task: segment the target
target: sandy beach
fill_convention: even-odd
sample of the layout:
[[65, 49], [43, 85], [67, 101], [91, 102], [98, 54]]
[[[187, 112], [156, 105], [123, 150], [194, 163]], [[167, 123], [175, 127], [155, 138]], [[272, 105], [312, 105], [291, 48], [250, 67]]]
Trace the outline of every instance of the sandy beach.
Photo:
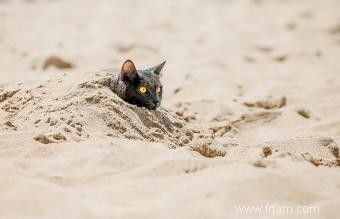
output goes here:
[[[82, 0], [0, 0], [0, 219], [52, 219], [173, 218], [196, 219], [261, 218], [340, 218], [340, 151], [340, 2], [336, 0], [206, 0], [170, 1], [104, 0], [98, 1]], [[140, 70], [167, 60], [161, 79], [164, 89], [161, 107], [154, 111], [128, 104], [111, 91], [108, 84], [111, 76], [118, 72], [126, 59], [132, 59]], [[260, 212], [238, 212], [237, 207], [262, 207]], [[296, 212], [301, 207], [317, 206], [318, 212]], [[293, 212], [277, 212], [283, 206], [291, 206]]]

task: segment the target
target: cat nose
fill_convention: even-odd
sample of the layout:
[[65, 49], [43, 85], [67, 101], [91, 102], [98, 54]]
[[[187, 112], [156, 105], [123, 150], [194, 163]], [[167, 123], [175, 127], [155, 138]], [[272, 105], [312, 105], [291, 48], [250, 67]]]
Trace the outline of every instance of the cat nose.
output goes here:
[[154, 100], [155, 107], [156, 105], [158, 107], [160, 105], [160, 101], [158, 100]]

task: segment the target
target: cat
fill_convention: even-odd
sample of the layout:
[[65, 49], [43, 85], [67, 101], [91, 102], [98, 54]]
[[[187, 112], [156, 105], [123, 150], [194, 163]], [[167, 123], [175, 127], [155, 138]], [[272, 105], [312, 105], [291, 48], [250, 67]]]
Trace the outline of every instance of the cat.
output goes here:
[[110, 89], [120, 97], [120, 98], [129, 103], [140, 107], [144, 107], [150, 110], [156, 110], [160, 106], [162, 98], [163, 87], [159, 79], [161, 75], [161, 71], [166, 62], [165, 61], [158, 65], [144, 70], [136, 70], [134, 63], [130, 60], [126, 60], [122, 66], [120, 74], [114, 74], [110, 81]]

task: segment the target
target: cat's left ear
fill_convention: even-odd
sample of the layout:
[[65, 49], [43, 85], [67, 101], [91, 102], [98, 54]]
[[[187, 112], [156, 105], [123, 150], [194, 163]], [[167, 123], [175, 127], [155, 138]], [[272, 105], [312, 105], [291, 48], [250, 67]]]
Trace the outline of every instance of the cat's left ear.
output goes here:
[[163, 61], [162, 63], [152, 68], [151, 68], [153, 72], [157, 75], [160, 75], [162, 69], [166, 62], [167, 61]]
[[138, 78], [138, 73], [133, 62], [130, 60], [126, 60], [122, 66], [121, 71], [121, 77], [123, 80], [127, 80], [132, 82], [137, 80]]

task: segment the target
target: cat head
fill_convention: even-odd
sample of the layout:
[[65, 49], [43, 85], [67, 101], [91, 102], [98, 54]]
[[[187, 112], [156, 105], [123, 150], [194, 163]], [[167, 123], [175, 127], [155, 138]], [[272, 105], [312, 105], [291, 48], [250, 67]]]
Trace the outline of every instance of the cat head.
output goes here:
[[160, 64], [148, 69], [142, 70], [136, 70], [134, 63], [130, 60], [126, 60], [122, 66], [120, 78], [124, 83], [126, 87], [126, 91], [125, 95], [128, 102], [135, 105], [145, 107], [151, 110], [155, 110], [158, 106], [159, 108], [162, 98], [162, 94], [163, 88], [161, 83], [159, 79], [161, 71], [165, 63], [165, 61]]

